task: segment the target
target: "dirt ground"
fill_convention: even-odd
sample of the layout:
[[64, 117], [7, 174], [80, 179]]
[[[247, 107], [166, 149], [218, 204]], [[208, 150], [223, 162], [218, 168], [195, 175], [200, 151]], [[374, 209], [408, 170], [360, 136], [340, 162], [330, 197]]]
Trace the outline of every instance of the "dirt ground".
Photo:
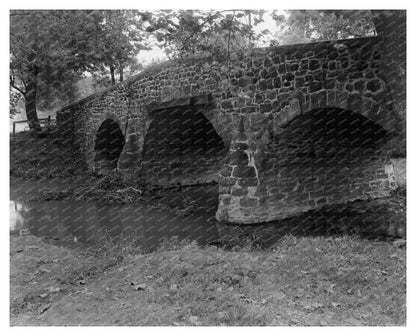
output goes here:
[[286, 326], [397, 326], [406, 324], [406, 254], [405, 240], [391, 242], [373, 241], [350, 236], [336, 237], [302, 237], [286, 236], [267, 250], [243, 249], [225, 250], [211, 246], [203, 248], [187, 243], [169, 242], [158, 251], [148, 254], [137, 254], [132, 245], [85, 246], [79, 243], [54, 241], [32, 236], [11, 235], [10, 240], [10, 325], [15, 326], [113, 325], [195, 326], [265, 325]]

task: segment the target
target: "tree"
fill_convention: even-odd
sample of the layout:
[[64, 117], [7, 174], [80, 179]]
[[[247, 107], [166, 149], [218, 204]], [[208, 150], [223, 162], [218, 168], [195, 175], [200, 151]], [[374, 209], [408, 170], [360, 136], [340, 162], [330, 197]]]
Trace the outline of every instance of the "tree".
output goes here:
[[279, 31], [275, 34], [274, 44], [288, 44], [312, 42], [316, 41], [345, 39], [349, 38], [370, 36], [375, 35], [375, 30], [372, 19], [372, 15], [370, 11], [362, 10], [290, 10], [288, 16], [279, 15], [275, 12], [273, 16]]
[[146, 41], [146, 33], [143, 27], [148, 17], [146, 12], [135, 11], [131, 10], [112, 10], [110, 11], [98, 11], [102, 18], [99, 28], [93, 38], [94, 43], [93, 46], [100, 58], [101, 66], [100, 72], [104, 72], [109, 69], [112, 85], [116, 82], [115, 75], [118, 71], [120, 83], [124, 78], [124, 70], [129, 66], [134, 65], [134, 59], [140, 51], [148, 49]]
[[145, 47], [141, 42], [144, 35], [142, 25], [147, 15], [136, 11], [61, 10], [40, 10], [26, 11], [12, 10], [10, 14], [10, 86], [22, 94], [24, 98], [27, 117], [30, 129], [36, 134], [40, 129], [37, 111], [38, 106], [48, 107], [56, 106], [57, 101], [65, 101], [74, 99], [77, 89], [76, 83], [85, 72], [98, 73], [108, 67], [112, 78], [112, 83], [116, 82], [114, 76], [116, 68], [122, 82], [125, 68], [140, 49]]
[[23, 98], [20, 92], [10, 87], [9, 93], [10, 97], [9, 100], [9, 104], [10, 118], [14, 118], [12, 117], [20, 112], [18, 110], [19, 108], [19, 104], [22, 100]]
[[148, 31], [154, 33], [161, 46], [165, 51], [169, 58], [180, 57], [184, 57], [194, 54], [207, 52], [212, 55], [222, 57], [228, 55], [233, 50], [240, 50], [251, 46], [256, 38], [253, 30], [253, 26], [261, 22], [264, 11], [225, 10], [221, 11], [187, 10], [180, 10], [176, 11], [169, 10], [155, 12], [153, 23], [148, 27]]
[[[40, 129], [37, 113], [37, 106], [39, 102], [39, 93], [52, 92], [55, 87], [55, 92], [67, 84], [69, 79], [73, 79], [83, 72], [92, 68], [95, 63], [93, 55], [88, 48], [88, 36], [92, 35], [97, 24], [98, 17], [91, 11], [17, 11], [13, 10], [10, 14], [10, 85], [24, 96], [26, 112], [30, 129], [36, 134]], [[62, 92], [69, 93], [66, 86]]]
[[[77, 81], [76, 86], [76, 99], [83, 98], [93, 93], [104, 89], [114, 84], [116, 76], [120, 74], [117, 69], [115, 69], [113, 75], [110, 74], [107, 68], [103, 67], [101, 69], [94, 72], [91, 76], [87, 76]], [[123, 78], [128, 78], [138, 73], [143, 69], [143, 65], [136, 59], [138, 58], [133, 57], [127, 61], [124, 65], [123, 72]]]

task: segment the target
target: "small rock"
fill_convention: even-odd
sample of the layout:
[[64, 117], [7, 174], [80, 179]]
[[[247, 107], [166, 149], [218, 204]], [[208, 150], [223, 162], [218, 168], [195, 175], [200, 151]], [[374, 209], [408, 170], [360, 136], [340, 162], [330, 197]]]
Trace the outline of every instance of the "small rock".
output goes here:
[[132, 282], [131, 285], [133, 285], [135, 290], [139, 291], [147, 289], [146, 288], [146, 284], [144, 283], [140, 284], [136, 284]]
[[257, 301], [249, 298], [247, 298], [243, 297], [245, 298], [241, 298], [241, 300], [249, 304], [257, 303], [255, 302]]
[[295, 318], [291, 318], [289, 322], [290, 323], [295, 324], [299, 324], [300, 320], [299, 322], [299, 319]]
[[56, 293], [61, 291], [61, 288], [57, 287], [51, 287], [53, 286], [49, 287], [48, 286], [47, 291], [49, 291], [51, 293]]
[[347, 322], [349, 325], [358, 326], [362, 325], [362, 322], [359, 320], [355, 318], [349, 318], [344, 321]]
[[39, 313], [41, 314], [43, 313], [51, 307], [51, 303], [47, 303], [49, 304], [46, 304], [40, 307], [39, 309]]
[[20, 229], [19, 231], [19, 235], [22, 236], [30, 235], [30, 230], [28, 229]]
[[200, 325], [199, 318], [196, 316], [190, 316], [189, 318], [189, 322], [194, 325]]
[[19, 253], [24, 251], [24, 248], [20, 246], [16, 249], [16, 253]]
[[393, 242], [393, 246], [397, 247], [395, 248], [400, 248], [406, 245], [406, 240], [404, 239], [400, 239], [402, 240], [397, 240]]
[[42, 293], [44, 294], [40, 294], [39, 297], [43, 299], [47, 297], [49, 295], [46, 293]]

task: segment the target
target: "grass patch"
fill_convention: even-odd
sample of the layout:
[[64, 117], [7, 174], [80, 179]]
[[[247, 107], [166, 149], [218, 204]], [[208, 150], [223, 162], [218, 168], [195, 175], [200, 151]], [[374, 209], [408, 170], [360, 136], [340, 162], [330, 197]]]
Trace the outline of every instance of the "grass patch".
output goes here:
[[61, 144], [58, 139], [50, 138], [45, 138], [39, 139], [28, 137], [10, 139], [10, 176], [13, 178], [27, 178], [36, 179], [60, 177], [71, 177], [75, 175], [81, 175], [86, 173], [86, 167], [82, 158], [70, 148]]
[[[388, 242], [370, 241], [354, 236], [330, 237], [297, 237], [289, 235], [281, 239], [271, 249], [263, 250], [247, 247], [236, 252], [214, 247], [200, 247], [193, 243], [174, 240], [166, 241], [155, 253], [143, 254], [135, 248], [134, 239], [129, 243], [118, 241], [109, 241], [96, 249], [95, 268], [77, 267], [71, 272], [67, 272], [72, 278], [80, 274], [86, 280], [83, 285], [75, 284], [73, 290], [55, 300], [46, 312], [24, 319], [18, 314], [11, 319], [15, 324], [36, 325], [142, 325], [187, 326], [192, 325], [205, 326], [222, 325], [226, 326], [277, 325], [315, 326], [324, 325], [340, 326], [353, 325], [406, 325], [406, 251]], [[98, 265], [112, 265], [104, 268]]]

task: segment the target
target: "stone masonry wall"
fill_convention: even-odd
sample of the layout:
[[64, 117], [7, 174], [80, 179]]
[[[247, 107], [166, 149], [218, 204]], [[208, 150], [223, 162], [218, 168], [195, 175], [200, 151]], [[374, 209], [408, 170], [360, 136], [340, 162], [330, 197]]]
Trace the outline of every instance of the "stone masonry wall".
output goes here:
[[388, 82], [394, 107], [394, 112], [398, 114], [400, 119], [401, 123], [396, 141], [395, 151], [394, 156], [404, 157], [406, 154], [406, 66], [406, 10], [372, 10], [374, 16], [373, 20], [376, 28], [378, 37], [382, 42], [380, 45], [382, 53], [382, 75], [384, 80]]
[[[386, 144], [388, 136], [383, 129], [360, 115], [344, 110], [322, 109], [297, 117], [279, 136], [271, 140], [264, 151], [263, 160], [257, 160], [257, 167], [250, 167], [248, 146], [241, 142], [230, 157], [228, 173], [225, 168], [220, 173], [240, 177], [237, 182], [224, 189], [220, 200], [228, 205], [235, 201], [239, 206], [233, 207], [232, 215], [262, 221], [286, 217], [298, 212], [320, 207], [327, 204], [342, 203], [359, 199], [387, 196], [396, 185], [392, 174], [392, 166], [385, 163], [389, 162]], [[238, 167], [243, 163], [247, 167]], [[247, 179], [241, 179], [243, 173]]]
[[[153, 102], [167, 102], [209, 94], [212, 100], [204, 105], [203, 113], [223, 141], [228, 151], [225, 164], [219, 176], [219, 208], [217, 214], [219, 220], [248, 223], [279, 218], [279, 208], [269, 212], [270, 205], [280, 201], [277, 193], [271, 193], [267, 186], [271, 181], [265, 163], [273, 154], [273, 147], [270, 143], [286, 136], [285, 130], [291, 121], [316, 109], [335, 108], [357, 113], [392, 134], [396, 131], [399, 120], [397, 115], [393, 113], [389, 88], [381, 73], [381, 61], [380, 42], [377, 37], [334, 41], [259, 49], [231, 55], [230, 62], [222, 62], [206, 57], [170, 62], [143, 73], [125, 82], [70, 106], [58, 113], [58, 120], [62, 120], [62, 130], [68, 127], [74, 131], [73, 143], [84, 155], [90, 167], [94, 156], [94, 140], [96, 132], [104, 119], [111, 118], [117, 122], [126, 138], [126, 144], [119, 161], [119, 169], [127, 174], [138, 174], [144, 159], [143, 154], [147, 133], [153, 119], [149, 104]], [[290, 183], [306, 183], [303, 179], [295, 175], [290, 178]], [[293, 199], [285, 203], [296, 207], [299, 200]], [[326, 179], [317, 187], [320, 191], [323, 183], [330, 187], [330, 179]], [[335, 196], [326, 198], [328, 203], [335, 202]], [[364, 176], [362, 182], [367, 185], [370, 178]]]

